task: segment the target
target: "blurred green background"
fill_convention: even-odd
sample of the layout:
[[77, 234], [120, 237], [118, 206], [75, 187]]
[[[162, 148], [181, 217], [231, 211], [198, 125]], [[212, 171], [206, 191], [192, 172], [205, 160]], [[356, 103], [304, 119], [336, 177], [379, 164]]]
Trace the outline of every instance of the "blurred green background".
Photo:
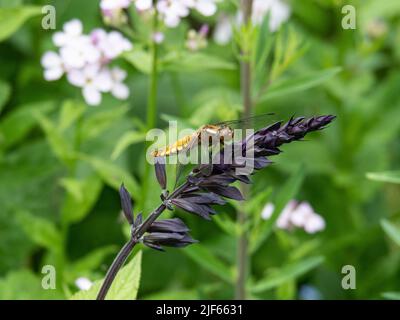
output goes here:
[[[294, 115], [334, 114], [338, 119], [321, 133], [310, 134], [305, 141], [285, 146], [283, 154], [273, 158], [274, 164], [253, 178], [251, 215], [257, 220], [266, 202], [283, 201], [279, 193], [286, 185], [287, 197], [308, 201], [327, 223], [324, 231], [311, 235], [301, 230], [287, 231], [276, 229], [252, 256], [249, 297], [263, 299], [292, 299], [316, 297], [324, 299], [367, 299], [400, 298], [400, 191], [396, 169], [400, 169], [400, 2], [396, 0], [378, 1], [303, 0], [289, 2], [292, 12], [285, 30], [293, 35], [297, 57], [278, 78], [290, 89], [262, 99], [254, 108], [255, 113], [275, 112], [275, 118], [285, 120]], [[82, 21], [86, 32], [97, 27], [104, 27], [97, 0], [14, 1], [0, 0], [0, 192], [0, 299], [63, 299], [78, 291], [74, 281], [81, 276], [96, 280], [103, 277], [114, 256], [126, 239], [127, 231], [120, 214], [118, 187], [123, 180], [137, 204], [141, 197], [145, 158], [142, 128], [146, 113], [148, 77], [140, 68], [143, 51], [117, 62], [129, 73], [127, 83], [131, 91], [130, 99], [124, 103], [106, 95], [100, 107], [88, 107], [78, 91], [65, 80], [45, 82], [40, 60], [45, 51], [54, 48], [51, 42], [52, 31], [40, 28], [42, 16], [35, 14], [31, 17], [11, 16], [6, 8], [52, 4], [57, 9], [57, 30], [67, 21], [76, 17]], [[203, 299], [232, 298], [234, 290], [232, 279], [235, 272], [236, 239], [229, 230], [235, 216], [235, 204], [217, 208], [221, 216], [216, 223], [204, 221], [183, 212], [176, 212], [190, 227], [194, 238], [201, 244], [180, 250], [168, 248], [166, 254], [143, 248], [140, 285], [138, 298]], [[201, 59], [186, 65], [176, 64], [159, 75], [157, 127], [167, 127], [166, 120], [175, 119], [193, 127], [215, 120], [228, 120], [239, 116], [241, 106], [239, 68], [233, 45], [221, 47], [209, 40], [208, 47], [201, 51], [209, 57], [214, 57], [216, 67], [206, 67], [211, 60]], [[213, 28], [218, 16], [207, 18], [195, 15], [167, 33], [162, 55], [181, 50], [187, 30], [206, 22]], [[57, 290], [41, 289], [42, 267], [46, 263], [57, 267]], [[357, 12], [357, 27], [354, 31], [341, 28], [342, 6], [353, 4]], [[343, 265], [353, 265], [357, 271], [356, 290], [344, 290], [341, 285]], [[159, 203], [159, 187], [152, 177], [146, 207], [152, 208]], [[233, 10], [232, 1], [224, 1], [219, 10]], [[333, 70], [341, 70], [324, 81], [324, 70]], [[284, 52], [290, 53], [289, 40], [283, 40]], [[4, 36], [17, 20], [16, 31]], [[288, 187], [300, 179], [299, 186], [293, 190]], [[271, 68], [262, 66], [258, 72], [270, 72]], [[250, 288], [264, 282], [260, 290]], [[71, 157], [72, 151], [79, 152], [79, 157]]]

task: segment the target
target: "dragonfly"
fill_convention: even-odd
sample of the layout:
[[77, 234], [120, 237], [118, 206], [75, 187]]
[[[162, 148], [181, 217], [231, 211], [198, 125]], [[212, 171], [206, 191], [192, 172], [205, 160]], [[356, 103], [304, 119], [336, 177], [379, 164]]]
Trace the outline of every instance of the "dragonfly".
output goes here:
[[181, 153], [187, 152], [200, 144], [204, 139], [209, 140], [210, 143], [222, 143], [232, 140], [234, 136], [234, 127], [238, 126], [242, 126], [247, 123], [255, 122], [257, 120], [261, 120], [268, 116], [275, 115], [272, 113], [268, 113], [264, 114], [249, 117], [235, 120], [225, 121], [213, 124], [207, 124], [202, 126], [191, 134], [185, 136], [173, 143], [152, 151], [152, 155], [154, 158], [167, 157]]

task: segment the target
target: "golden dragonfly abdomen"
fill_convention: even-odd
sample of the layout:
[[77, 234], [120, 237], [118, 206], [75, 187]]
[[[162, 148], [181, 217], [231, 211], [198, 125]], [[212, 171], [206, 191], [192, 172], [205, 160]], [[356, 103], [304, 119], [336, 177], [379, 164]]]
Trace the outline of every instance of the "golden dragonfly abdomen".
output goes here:
[[164, 157], [176, 154], [183, 150], [186, 150], [190, 144], [192, 144], [194, 140], [197, 140], [198, 133], [196, 131], [194, 134], [185, 136], [182, 138], [171, 144], [159, 149], [153, 151], [152, 154], [153, 157]]
[[[213, 142], [218, 142], [228, 138], [231, 139], [233, 136], [233, 131], [230, 127], [222, 125], [204, 125], [192, 134], [184, 137], [171, 144], [164, 147], [156, 150], [152, 152], [152, 157], [167, 157], [176, 154], [180, 152], [189, 150], [200, 143], [203, 137], [206, 138], [210, 137], [210, 142], [213, 140]], [[212, 136], [214, 139], [211, 139]]]

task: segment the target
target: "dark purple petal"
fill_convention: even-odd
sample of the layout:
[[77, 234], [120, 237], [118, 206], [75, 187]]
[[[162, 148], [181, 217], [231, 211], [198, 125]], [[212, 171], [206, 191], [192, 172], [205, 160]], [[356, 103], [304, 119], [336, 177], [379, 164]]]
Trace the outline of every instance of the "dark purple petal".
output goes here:
[[142, 213], [139, 213], [136, 218], [135, 223], [135, 225], [136, 227], [141, 225], [142, 224], [142, 220], [143, 218]]
[[214, 186], [216, 187], [207, 187], [208, 190], [215, 193], [220, 195], [224, 197], [240, 201], [244, 199], [241, 193], [237, 188], [232, 186], [224, 187]]
[[167, 180], [165, 165], [165, 158], [161, 157], [157, 157], [159, 158], [155, 158], [155, 172], [157, 180], [163, 190], [167, 189], [166, 188]]
[[183, 195], [183, 198], [187, 199], [188, 201], [193, 202], [199, 204], [211, 204], [224, 205], [226, 202], [216, 194], [211, 192], [212, 193], [204, 193], [200, 194], [196, 193], [187, 195]]
[[255, 159], [254, 160], [254, 167], [256, 170], [260, 170], [266, 167], [272, 163], [270, 160], [264, 157], [259, 157]]
[[201, 186], [209, 186], [216, 185], [227, 186], [235, 181], [235, 177], [234, 179], [233, 177], [223, 174], [219, 175], [214, 175], [207, 177], [202, 181], [197, 185]]
[[129, 193], [122, 183], [119, 191], [121, 203], [121, 206], [125, 217], [129, 223], [130, 224], [132, 225], [134, 222], [134, 217], [132, 209], [132, 202], [131, 197]]
[[143, 244], [149, 247], [150, 248], [160, 251], [164, 252], [165, 251], [160, 245], [152, 243], [153, 242], [143, 241]]
[[143, 243], [148, 246], [157, 250], [161, 250], [159, 249], [163, 246], [178, 247], [184, 247], [191, 244], [198, 242], [192, 238], [186, 233], [151, 233], [143, 236]]
[[202, 205], [186, 200], [189, 198], [181, 199], [183, 198], [179, 198], [177, 199], [173, 199], [172, 198], [171, 203], [180, 208], [190, 213], [194, 213], [207, 220], [211, 220], [210, 215], [211, 214], [215, 214], [215, 212], [213, 209], [206, 205]]
[[143, 238], [147, 241], [156, 242], [169, 241], [173, 241], [180, 240], [184, 238], [184, 234], [180, 233], [171, 233], [157, 232], [153, 232], [148, 234]]
[[249, 177], [245, 175], [237, 175], [233, 173], [228, 173], [236, 180], [240, 181], [246, 184], [251, 184], [251, 181]]
[[180, 218], [174, 218], [172, 219], [159, 220], [154, 222], [153, 222], [149, 229], [148, 228], [148, 232], [163, 232], [182, 233], [187, 232], [190, 230], [189, 229]]

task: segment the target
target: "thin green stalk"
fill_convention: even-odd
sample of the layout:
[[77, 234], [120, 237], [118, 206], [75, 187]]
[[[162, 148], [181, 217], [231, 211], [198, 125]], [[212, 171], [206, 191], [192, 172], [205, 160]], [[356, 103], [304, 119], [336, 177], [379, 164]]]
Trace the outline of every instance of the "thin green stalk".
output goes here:
[[[148, 92], [147, 113], [147, 121], [146, 123], [148, 131], [155, 127], [156, 123], [157, 115], [157, 101], [158, 79], [158, 45], [153, 39], [151, 43], [152, 63], [152, 67], [150, 77], [150, 83]], [[145, 162], [145, 166], [143, 179], [142, 198], [142, 210], [146, 210], [146, 202], [147, 200], [151, 168], [149, 163]], [[158, 27], [158, 15], [156, 10], [153, 19], [153, 28], [152, 32], [155, 33]], [[146, 144], [146, 149], [150, 145]]]
[[[247, 277], [250, 267], [250, 261], [248, 251], [249, 239], [247, 230], [242, 230], [237, 240], [237, 276], [235, 286], [235, 299], [240, 300], [246, 299], [246, 287]], [[251, 87], [251, 61], [249, 61], [251, 55], [248, 51], [248, 43], [247, 39], [244, 39], [244, 49], [242, 46], [241, 72], [241, 88], [243, 103], [243, 108], [244, 117], [248, 117], [251, 116], [252, 110]], [[244, 23], [246, 26], [250, 23], [253, 0], [241, 0], [241, 8], [244, 19]], [[242, 207], [237, 216], [237, 222], [239, 226], [245, 226], [248, 219], [247, 213], [246, 213], [244, 208]], [[247, 198], [249, 194], [249, 190], [248, 186], [241, 185], [242, 192], [245, 198]]]
[[183, 91], [179, 76], [177, 73], [172, 73], [170, 74], [171, 84], [174, 94], [176, 103], [180, 111], [180, 115], [183, 116], [187, 116], [187, 113], [185, 109], [185, 104]]

